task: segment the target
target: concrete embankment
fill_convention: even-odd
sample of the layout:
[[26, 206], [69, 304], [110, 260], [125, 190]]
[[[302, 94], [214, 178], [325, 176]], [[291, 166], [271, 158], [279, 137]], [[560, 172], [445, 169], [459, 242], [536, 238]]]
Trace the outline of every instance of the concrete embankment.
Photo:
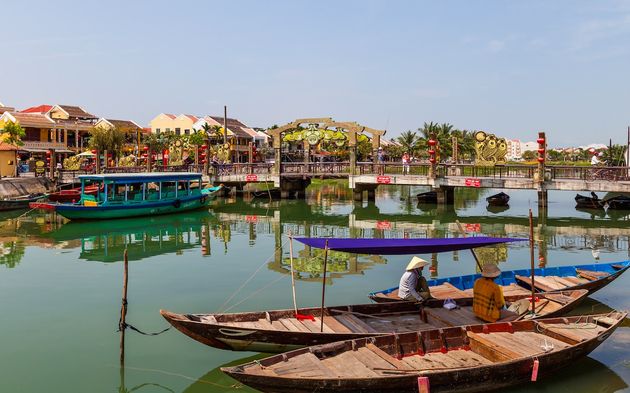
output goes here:
[[38, 177], [36, 178], [13, 178], [0, 180], [0, 197], [6, 198], [37, 193], [45, 193], [54, 188], [54, 184], [50, 179], [43, 177]]

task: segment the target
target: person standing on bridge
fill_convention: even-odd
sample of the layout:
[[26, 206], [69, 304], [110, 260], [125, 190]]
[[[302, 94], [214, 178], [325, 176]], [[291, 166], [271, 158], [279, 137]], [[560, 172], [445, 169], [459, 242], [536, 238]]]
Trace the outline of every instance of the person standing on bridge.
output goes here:
[[410, 169], [409, 165], [410, 161], [410, 157], [408, 153], [406, 152], [405, 151], [402, 157], [403, 170], [403, 174], [409, 174], [409, 169]]

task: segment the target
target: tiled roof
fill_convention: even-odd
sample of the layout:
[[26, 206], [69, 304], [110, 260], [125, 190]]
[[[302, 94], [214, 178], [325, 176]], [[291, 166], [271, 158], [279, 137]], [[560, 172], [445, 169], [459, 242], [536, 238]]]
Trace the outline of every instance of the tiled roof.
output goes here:
[[57, 105], [61, 108], [68, 113], [70, 117], [96, 119], [97, 117], [87, 112], [80, 107], [76, 106], [61, 105]]
[[[243, 138], [253, 138], [256, 133], [251, 130], [245, 125], [236, 119], [230, 118], [226, 119], [227, 124], [227, 128], [234, 133], [236, 137]], [[223, 125], [223, 118], [218, 116], [208, 116], [212, 119], [222, 125]]]
[[172, 119], [175, 119], [177, 116], [173, 114], [165, 113], [164, 114], [164, 115]]
[[94, 128], [94, 124], [90, 122], [84, 122], [71, 120], [56, 119], [56, 128], [62, 128], [70, 130], [89, 131]]
[[24, 113], [39, 113], [43, 114], [48, 112], [52, 107], [53, 106], [49, 105], [44, 104], [38, 106], [30, 107], [19, 112]]
[[190, 119], [194, 122], [197, 122], [199, 118], [198, 117], [193, 115], [185, 114], [184, 116], [188, 117]]
[[0, 151], [15, 151], [19, 149], [14, 145], [2, 142], [0, 142]]
[[55, 122], [46, 115], [39, 113], [32, 113], [12, 112], [8, 113], [16, 119], [20, 126], [24, 127], [41, 128], [51, 128], [55, 126]]
[[143, 129], [139, 125], [132, 121], [128, 120], [126, 120], [104, 119], [115, 127], [121, 129]]
[[15, 108], [11, 107], [1, 106], [0, 104], [0, 114], [4, 113], [5, 112], [11, 112], [15, 111]]

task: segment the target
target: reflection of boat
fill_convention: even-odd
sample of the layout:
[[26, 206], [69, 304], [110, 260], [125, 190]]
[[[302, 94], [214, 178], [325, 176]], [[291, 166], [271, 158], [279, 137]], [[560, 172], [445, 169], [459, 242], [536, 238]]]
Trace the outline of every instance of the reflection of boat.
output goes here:
[[[563, 318], [544, 319], [536, 322], [522, 321], [437, 329], [421, 332], [413, 332], [350, 340], [300, 349], [238, 366], [222, 368], [222, 371], [244, 384], [265, 392], [302, 392], [323, 391], [346, 392], [417, 392], [422, 383], [435, 392], [476, 392], [499, 389], [530, 381], [533, 376], [540, 377], [555, 375], [556, 370], [573, 364], [596, 348], [613, 333], [625, 317], [627, 313], [616, 313]], [[425, 382], [418, 377], [428, 377]], [[587, 322], [590, 329], [583, 329]]]
[[257, 354], [255, 355], [229, 362], [219, 367], [217, 367], [209, 371], [186, 388], [182, 393], [224, 393], [228, 392], [249, 393], [259, 393], [259, 391], [252, 389], [235, 382], [235, 381], [220, 370], [220, 367], [228, 367], [260, 359], [266, 356], [262, 354]]
[[[587, 289], [591, 294], [602, 288], [617, 278], [630, 267], [630, 261], [622, 261], [613, 263], [550, 267], [535, 269], [535, 290], [544, 292], [551, 291], [579, 289]], [[469, 297], [475, 282], [482, 274], [475, 274], [428, 280], [427, 281], [433, 297], [449, 297], [454, 298]], [[496, 283], [503, 287], [504, 294], [525, 293], [531, 284], [531, 269], [519, 269], [521, 270], [502, 271], [500, 276], [495, 279]], [[371, 299], [378, 302], [398, 300], [398, 286], [386, 290], [374, 292], [368, 295]]]
[[437, 203], [437, 192], [435, 191], [427, 191], [429, 192], [425, 192], [417, 194], [417, 196], [418, 202], [423, 203], [433, 203], [433, 204]]
[[9, 198], [0, 200], [0, 211], [4, 211], [24, 209], [28, 208], [30, 203], [45, 198], [47, 194], [40, 193], [36, 193], [38, 194], [33, 194], [16, 197]]
[[509, 195], [503, 192], [487, 197], [486, 200], [490, 206], [507, 206], [510, 199]]
[[486, 206], [486, 210], [489, 212], [496, 214], [506, 211], [510, 208], [510, 206], [506, 204], [506, 205], [499, 206], [491, 205]]
[[173, 172], [171, 173], [140, 173], [87, 175], [79, 176], [84, 190], [88, 185], [104, 190], [94, 195], [83, 193], [80, 200], [73, 204], [52, 204], [47, 207], [38, 203], [37, 207], [46, 207], [53, 209], [65, 218], [77, 220], [89, 220], [123, 218], [135, 216], [147, 216], [174, 213], [201, 208], [208, 205], [213, 195], [211, 191], [200, 191], [201, 173]]
[[620, 195], [605, 200], [604, 202], [608, 205], [608, 209], [617, 210], [630, 210], [630, 197], [622, 195]]
[[[428, 300], [422, 307], [410, 302], [378, 303], [374, 304], [325, 307], [322, 321], [321, 308], [299, 309], [297, 315], [293, 309], [258, 312], [250, 312], [226, 314], [177, 314], [162, 310], [161, 314], [168, 322], [183, 333], [204, 344], [222, 349], [267, 352], [280, 352], [301, 347], [367, 336], [375, 336], [394, 332], [399, 333], [418, 330], [424, 330], [448, 326], [457, 326], [482, 323], [472, 312], [472, 297], [457, 300], [458, 310], [448, 310], [443, 307], [444, 301], [437, 299]], [[560, 315], [574, 307], [588, 294], [586, 290], [541, 295], [536, 308], [541, 311], [536, 318]], [[520, 312], [511, 315], [528, 315], [532, 305], [527, 294], [514, 296], [509, 299]]]
[[606, 211], [602, 208], [587, 208], [575, 207], [575, 210], [581, 212], [589, 214], [592, 218], [604, 218], [606, 215]]
[[600, 209], [604, 207], [603, 201], [598, 198], [590, 197], [577, 194], [575, 198], [576, 203], [576, 207], [583, 208]]

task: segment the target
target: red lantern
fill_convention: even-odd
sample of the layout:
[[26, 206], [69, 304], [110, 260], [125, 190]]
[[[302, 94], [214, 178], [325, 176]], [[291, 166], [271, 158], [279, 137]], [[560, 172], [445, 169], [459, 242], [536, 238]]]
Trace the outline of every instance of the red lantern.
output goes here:
[[545, 160], [545, 158], [543, 157], [539, 157], [537, 158], [538, 162], [543, 163]]
[[430, 157], [432, 158], [429, 158], [429, 162], [432, 164], [436, 162], [436, 159], [434, 157]]
[[205, 150], [207, 148], [207, 144], [206, 146], [205, 144], [201, 146], [202, 147], [200, 148]]
[[545, 139], [543, 138], [538, 138], [537, 141], [538, 144], [543, 144], [545, 143]]
[[537, 150], [539, 154], [541, 154], [545, 153], [545, 149], [541, 148], [540, 148]]
[[431, 146], [435, 146], [437, 142], [436, 141], [436, 140], [431, 139], [429, 140], [428, 141], [428, 145]]
[[205, 159], [204, 159], [200, 162], [203, 164], [204, 164], [208, 161]]
[[97, 150], [93, 149], [95, 150], [91, 150], [91, 153], [96, 154], [97, 152]]
[[148, 151], [149, 150], [149, 146], [145, 146], [143, 147], [144, 151]]
[[435, 150], [428, 150], [428, 152], [430, 155], [434, 155], [435, 154]]
[[51, 151], [49, 150], [46, 151], [46, 156], [50, 156], [51, 155]]

